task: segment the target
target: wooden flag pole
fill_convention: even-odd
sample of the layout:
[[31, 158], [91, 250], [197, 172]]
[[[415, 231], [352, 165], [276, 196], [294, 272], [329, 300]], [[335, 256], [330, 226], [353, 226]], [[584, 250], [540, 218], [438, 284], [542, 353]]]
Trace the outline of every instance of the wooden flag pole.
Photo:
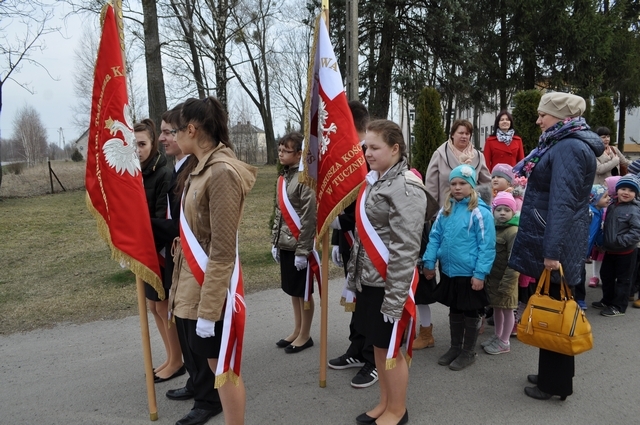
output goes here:
[[[329, 238], [330, 229], [325, 231], [322, 240], [321, 277], [322, 280], [321, 289], [321, 336], [319, 387], [326, 388], [327, 358], [327, 340], [328, 318], [328, 285], [329, 263], [329, 253], [331, 249]], [[322, 11], [328, 30], [329, 28], [329, 0], [322, 0]]]
[[[143, 352], [149, 412], [150, 421], [156, 421], [158, 418], [157, 405], [154, 382], [154, 377], [151, 352], [145, 291], [144, 290], [144, 282], [140, 277], [136, 276], [137, 295], [141, 332], [141, 340]], [[122, 6], [122, 0], [115, 0], [113, 4], [114, 6], [114, 12], [119, 34], [123, 59], [123, 68], [122, 72], [126, 73], [126, 61], [124, 47], [124, 28]]]
[[154, 374], [152, 364], [152, 359], [150, 343], [150, 334], [149, 332], [144, 283], [141, 278], [136, 276], [136, 281], [138, 305], [140, 319], [141, 337], [143, 352], [147, 391], [150, 420], [155, 421], [158, 419], [157, 406], [154, 382]]

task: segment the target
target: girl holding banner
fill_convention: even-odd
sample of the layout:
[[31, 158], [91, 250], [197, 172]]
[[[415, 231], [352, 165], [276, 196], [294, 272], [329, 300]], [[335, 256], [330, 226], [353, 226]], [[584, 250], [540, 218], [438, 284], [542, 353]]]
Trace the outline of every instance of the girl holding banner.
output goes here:
[[[180, 238], [175, 247], [173, 284], [170, 295], [171, 312], [178, 318], [189, 320], [188, 343], [195, 353], [208, 359], [209, 366], [215, 375], [214, 387], [218, 389], [226, 424], [244, 424], [246, 396], [240, 370], [246, 308], [244, 300], [242, 274], [238, 258], [237, 235], [245, 200], [255, 181], [256, 169], [238, 160], [233, 153], [229, 139], [226, 113], [221, 103], [211, 96], [202, 100], [190, 99], [183, 104], [180, 117], [181, 124], [176, 135], [178, 144], [183, 154], [193, 154], [198, 160], [198, 165], [190, 174], [182, 196], [180, 218]], [[177, 423], [204, 423], [208, 418], [185, 418]]]
[[276, 212], [272, 232], [272, 252], [274, 260], [280, 264], [281, 272], [281, 286], [284, 292], [291, 296], [294, 315], [294, 330], [290, 335], [278, 341], [276, 345], [287, 353], [297, 353], [311, 347], [314, 343], [310, 335], [310, 330], [314, 313], [313, 290], [313, 277], [319, 275], [319, 259], [314, 248], [316, 223], [316, 196], [314, 190], [299, 182], [298, 166], [302, 153], [303, 134], [292, 131], [281, 138], [278, 147], [279, 161], [284, 167], [283, 174], [278, 178]]
[[408, 383], [408, 363], [399, 349], [406, 329], [410, 336], [407, 340], [407, 356], [410, 360], [412, 343], [415, 332], [415, 305], [414, 296], [418, 280], [416, 265], [419, 255], [421, 236], [427, 205], [425, 188], [421, 180], [409, 170], [406, 158], [406, 146], [399, 125], [387, 120], [376, 120], [368, 124], [365, 139], [366, 152], [365, 157], [371, 170], [367, 176], [356, 201], [356, 234], [348, 269], [348, 289], [357, 293], [354, 323], [358, 332], [365, 336], [366, 344], [372, 344], [380, 385], [380, 397], [377, 406], [355, 418], [358, 424], [404, 424], [409, 421], [406, 406], [406, 395]]

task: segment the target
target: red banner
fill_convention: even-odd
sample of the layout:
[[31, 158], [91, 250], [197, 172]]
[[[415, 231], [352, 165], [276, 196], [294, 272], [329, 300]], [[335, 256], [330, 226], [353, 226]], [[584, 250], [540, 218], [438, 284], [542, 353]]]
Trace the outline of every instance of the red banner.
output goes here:
[[87, 205], [96, 218], [99, 233], [111, 248], [112, 257], [129, 268], [138, 276], [158, 290], [162, 288], [158, 261], [136, 148], [126, 86], [125, 69], [123, 62], [123, 48], [117, 27], [113, 7], [108, 5], [104, 14], [103, 30], [95, 69], [88, 145], [86, 175]]
[[344, 90], [343, 82], [324, 19], [320, 16], [316, 21], [316, 26], [310, 68], [307, 99], [305, 106], [305, 135], [304, 150], [300, 164], [302, 181], [315, 189], [317, 198], [317, 232], [320, 239], [337, 215], [356, 198], [359, 188], [367, 173], [366, 163]]

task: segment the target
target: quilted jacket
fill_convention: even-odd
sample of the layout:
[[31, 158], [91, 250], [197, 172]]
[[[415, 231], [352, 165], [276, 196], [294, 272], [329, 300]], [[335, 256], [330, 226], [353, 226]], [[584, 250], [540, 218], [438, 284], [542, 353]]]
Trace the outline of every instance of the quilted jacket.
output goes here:
[[604, 249], [609, 252], [622, 252], [632, 250], [640, 240], [640, 203], [635, 199], [625, 204], [620, 202], [612, 204], [607, 208], [604, 226]]
[[424, 185], [408, 168], [406, 160], [401, 160], [369, 187], [365, 206], [367, 217], [389, 252], [386, 282], [380, 275], [370, 259], [361, 243], [360, 236], [356, 228], [355, 239], [348, 266], [348, 288], [352, 291], [361, 290], [362, 285], [385, 288], [385, 295], [381, 308], [381, 312], [399, 320], [408, 294], [415, 266], [419, 257], [420, 244], [425, 218], [427, 200]]
[[[558, 142], [543, 155], [529, 177], [521, 213], [520, 224], [509, 263], [510, 267], [527, 276], [539, 277], [544, 269], [544, 258], [561, 261], [567, 282], [571, 286], [579, 284], [584, 263], [589, 234], [590, 216], [588, 212], [589, 195], [596, 172], [596, 158], [604, 153], [604, 146], [597, 134], [591, 131], [580, 131], [571, 134]], [[552, 282], [559, 282], [558, 275], [555, 271], [552, 275]]]

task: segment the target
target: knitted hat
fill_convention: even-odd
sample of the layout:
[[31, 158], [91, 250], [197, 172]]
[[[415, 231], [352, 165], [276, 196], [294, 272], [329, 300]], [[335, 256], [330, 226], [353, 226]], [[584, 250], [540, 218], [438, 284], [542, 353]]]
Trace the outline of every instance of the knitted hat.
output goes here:
[[462, 164], [453, 169], [450, 173], [449, 178], [450, 183], [453, 178], [460, 178], [464, 180], [471, 185], [472, 188], [475, 188], [476, 184], [476, 174], [474, 169], [470, 166], [466, 164]]
[[607, 191], [603, 185], [593, 185], [591, 190], [589, 199], [589, 203], [594, 206], [599, 202], [602, 197]]
[[619, 179], [615, 186], [616, 192], [620, 188], [625, 187], [630, 189], [634, 191], [637, 197], [640, 193], [640, 183], [635, 175], [625, 175]]
[[637, 159], [632, 162], [632, 163], [628, 165], [628, 172], [631, 173], [638, 175], [640, 174], [640, 159]]
[[617, 190], [616, 188], [616, 184], [621, 177], [619, 176], [612, 176], [605, 178], [605, 182], [609, 196], [611, 197], [615, 197], [616, 195]]
[[510, 165], [502, 163], [497, 163], [494, 167], [492, 171], [491, 177], [501, 177], [507, 180], [510, 185], [513, 183], [514, 174]]
[[560, 119], [564, 119], [570, 117], [577, 117], [582, 115], [586, 108], [586, 103], [583, 98], [569, 93], [559, 92], [551, 92], [542, 96], [538, 107], [538, 111], [548, 114]]
[[515, 214], [516, 210], [516, 203], [514, 198], [510, 193], [504, 191], [498, 192], [492, 203], [493, 210], [499, 206], [506, 206], [511, 209]]

